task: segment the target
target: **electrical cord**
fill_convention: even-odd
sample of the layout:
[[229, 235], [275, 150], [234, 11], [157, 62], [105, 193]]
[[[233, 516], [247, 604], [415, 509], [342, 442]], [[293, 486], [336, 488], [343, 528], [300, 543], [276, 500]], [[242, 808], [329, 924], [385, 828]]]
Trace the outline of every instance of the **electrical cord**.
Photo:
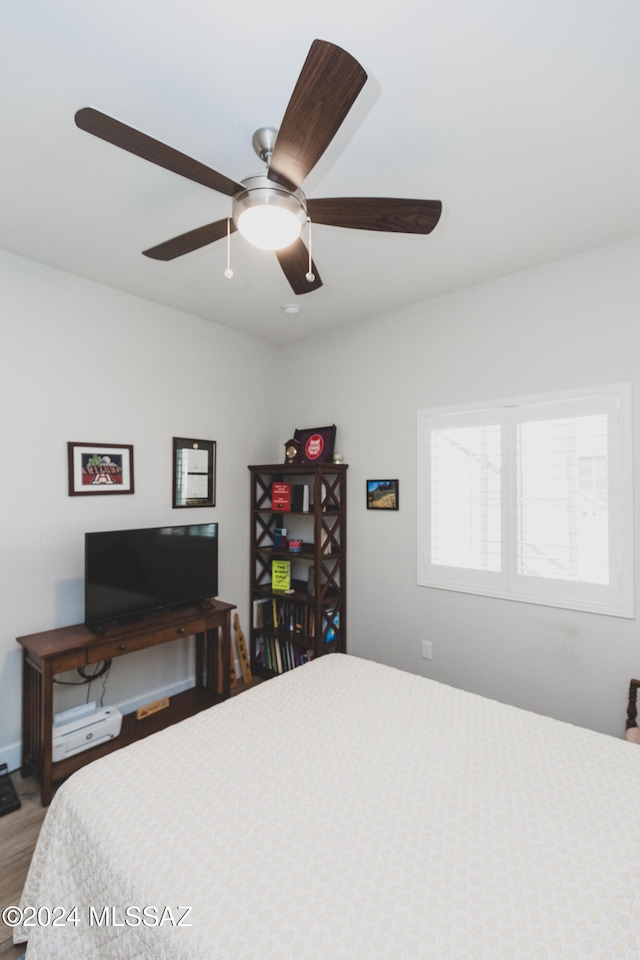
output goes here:
[[87, 693], [86, 702], [89, 702], [91, 694], [91, 684], [93, 679], [97, 679], [98, 677], [102, 677], [102, 689], [99, 698], [99, 705], [101, 708], [104, 704], [104, 699], [106, 692], [106, 686], [112, 662], [111, 660], [106, 660], [105, 665], [106, 669], [100, 670], [89, 682], [87, 689]]
[[97, 668], [93, 674], [88, 674], [85, 667], [76, 668], [77, 673], [84, 679], [77, 681], [65, 681], [54, 678], [53, 682], [60, 685], [65, 685], [78, 686], [88, 684], [106, 674], [110, 669], [113, 661], [109, 659], [102, 662], [102, 666]]
[[95, 672], [91, 674], [87, 673], [86, 668], [82, 667], [76, 668], [77, 673], [83, 678], [79, 681], [66, 681], [60, 680], [54, 677], [53, 682], [60, 685], [79, 686], [87, 686], [87, 690], [86, 703], [89, 703], [91, 692], [91, 684], [96, 680], [103, 677], [102, 689], [99, 701], [99, 706], [102, 707], [106, 691], [106, 685], [112, 664], [112, 659], [108, 659], [98, 663], [95, 669]]
[[77, 668], [77, 672], [85, 679], [85, 681], [90, 683], [94, 680], [102, 676], [110, 670], [112, 663], [112, 659], [108, 659], [102, 662], [102, 666], [92, 674], [88, 674], [84, 667]]

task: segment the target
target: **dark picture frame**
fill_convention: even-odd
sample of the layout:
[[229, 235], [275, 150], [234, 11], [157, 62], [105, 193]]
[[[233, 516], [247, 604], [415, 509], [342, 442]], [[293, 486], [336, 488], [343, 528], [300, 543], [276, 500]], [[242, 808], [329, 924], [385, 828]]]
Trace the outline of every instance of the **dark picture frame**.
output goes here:
[[335, 443], [336, 427], [333, 423], [329, 426], [304, 429], [296, 429], [294, 433], [294, 440], [300, 444], [298, 462], [308, 463], [332, 461]]
[[366, 480], [367, 500], [367, 509], [380, 510], [399, 510], [399, 481], [395, 479], [393, 480]]
[[174, 508], [215, 507], [216, 482], [216, 441], [191, 438], [173, 437], [173, 497], [172, 504]]
[[132, 445], [82, 442], [67, 442], [68, 462], [68, 496], [86, 496], [128, 494], [134, 494], [134, 462]]

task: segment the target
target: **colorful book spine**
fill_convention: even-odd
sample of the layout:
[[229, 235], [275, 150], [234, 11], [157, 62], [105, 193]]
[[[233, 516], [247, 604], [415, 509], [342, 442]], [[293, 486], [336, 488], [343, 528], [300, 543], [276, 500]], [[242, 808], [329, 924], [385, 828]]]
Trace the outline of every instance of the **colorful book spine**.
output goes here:
[[255, 643], [256, 660], [261, 666], [274, 673], [280, 674], [289, 671], [314, 658], [314, 651], [310, 649], [305, 651], [292, 642], [280, 639], [268, 631], [261, 631], [256, 634]]
[[291, 561], [279, 560], [274, 559], [272, 562], [272, 589], [275, 591], [291, 589]]
[[291, 508], [291, 484], [287, 482], [280, 482], [274, 481], [272, 484], [272, 510], [280, 512], [288, 512]]

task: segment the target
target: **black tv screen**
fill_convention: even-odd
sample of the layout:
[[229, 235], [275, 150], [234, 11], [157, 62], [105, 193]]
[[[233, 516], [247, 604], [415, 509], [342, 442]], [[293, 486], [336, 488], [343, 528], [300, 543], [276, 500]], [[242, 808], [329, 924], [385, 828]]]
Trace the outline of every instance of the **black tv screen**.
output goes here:
[[95, 626], [165, 608], [185, 605], [216, 596], [218, 591], [218, 523], [208, 523], [129, 530], [85, 533], [85, 623]]

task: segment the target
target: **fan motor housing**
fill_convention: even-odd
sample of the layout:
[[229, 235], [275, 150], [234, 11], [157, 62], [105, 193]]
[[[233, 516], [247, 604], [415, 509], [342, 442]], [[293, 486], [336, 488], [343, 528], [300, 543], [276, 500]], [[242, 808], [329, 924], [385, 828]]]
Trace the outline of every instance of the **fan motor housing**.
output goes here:
[[300, 189], [292, 191], [268, 179], [267, 175], [257, 175], [246, 178], [241, 181], [245, 189], [233, 196], [232, 211], [233, 218], [237, 227], [239, 215], [246, 210], [256, 206], [277, 205], [289, 210], [297, 216], [304, 223], [307, 217], [306, 197]]

